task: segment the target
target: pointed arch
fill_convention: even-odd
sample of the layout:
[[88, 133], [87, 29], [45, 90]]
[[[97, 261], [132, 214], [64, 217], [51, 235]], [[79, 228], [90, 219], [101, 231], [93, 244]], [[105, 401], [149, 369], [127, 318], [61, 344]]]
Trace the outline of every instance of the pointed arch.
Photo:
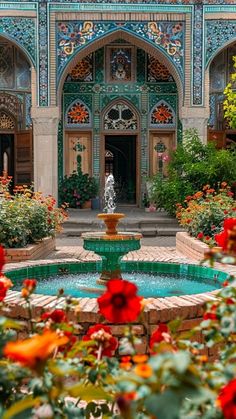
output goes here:
[[150, 113], [150, 127], [153, 128], [159, 128], [157, 129], [164, 128], [175, 128], [176, 126], [176, 115], [174, 110], [172, 106], [171, 106], [164, 100], [159, 100], [153, 107]]
[[103, 110], [102, 115], [102, 126], [104, 131], [120, 130], [124, 130], [137, 131], [139, 126], [139, 114], [137, 110], [129, 101], [122, 98], [117, 98], [112, 102]]
[[92, 123], [91, 111], [90, 110], [88, 106], [82, 101], [78, 99], [75, 99], [67, 108], [65, 114], [65, 127], [68, 128], [76, 128], [76, 129], [80, 128], [91, 127]]
[[106, 45], [115, 41], [120, 38], [129, 43], [134, 45], [149, 54], [156, 58], [163, 63], [173, 77], [176, 83], [178, 92], [179, 102], [179, 106], [182, 106], [183, 102], [183, 80], [182, 80], [179, 72], [174, 63], [164, 50], [163, 50], [154, 43], [143, 38], [134, 33], [131, 33], [123, 29], [117, 29], [111, 33], [106, 34], [97, 39], [93, 39], [93, 41], [81, 46], [79, 50], [78, 49], [76, 53], [72, 53], [69, 58], [66, 65], [63, 69], [58, 80], [58, 86], [57, 90], [58, 94], [57, 100], [58, 104], [61, 104], [61, 97], [63, 89], [64, 82], [68, 74], [78, 62], [80, 60], [81, 60], [89, 54]]

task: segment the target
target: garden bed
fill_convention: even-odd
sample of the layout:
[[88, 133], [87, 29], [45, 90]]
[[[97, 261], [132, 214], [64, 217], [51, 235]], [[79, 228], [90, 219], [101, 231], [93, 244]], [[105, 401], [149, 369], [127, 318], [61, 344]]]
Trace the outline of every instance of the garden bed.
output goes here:
[[23, 248], [13, 248], [5, 249], [6, 261], [8, 263], [18, 262], [30, 260], [35, 260], [43, 258], [51, 253], [56, 247], [55, 238], [53, 237], [46, 237], [39, 242], [34, 244], [31, 244]]
[[176, 237], [176, 250], [180, 253], [191, 259], [192, 259], [200, 261], [204, 259], [204, 256], [205, 252], [209, 250], [209, 249], [208, 245], [195, 238], [191, 237], [187, 232], [177, 232]]

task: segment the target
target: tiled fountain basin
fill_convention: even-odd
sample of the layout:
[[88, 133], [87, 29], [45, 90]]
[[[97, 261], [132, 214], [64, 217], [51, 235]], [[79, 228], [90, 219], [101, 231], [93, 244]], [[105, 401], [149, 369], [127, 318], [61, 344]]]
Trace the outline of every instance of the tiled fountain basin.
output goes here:
[[204, 255], [209, 249], [208, 245], [197, 239], [192, 237], [186, 232], [177, 232], [176, 237], [176, 251], [187, 257], [200, 261], [204, 259]]
[[[146, 298], [144, 315], [142, 321], [137, 321], [133, 326], [141, 339], [141, 343], [138, 348], [139, 353], [147, 352], [148, 342], [151, 334], [156, 327], [158, 323], [166, 323], [177, 318], [182, 318], [182, 324], [179, 331], [187, 331], [198, 325], [202, 321], [203, 311], [203, 307], [206, 301], [215, 300], [218, 290], [201, 294], [185, 295], [176, 297], [154, 298]], [[97, 270], [97, 263], [93, 262], [79, 263], [64, 260], [56, 263], [45, 261], [38, 266], [30, 266], [22, 268], [12, 268], [8, 265], [6, 274], [13, 280], [21, 281], [25, 278], [39, 278], [42, 276], [56, 275], [66, 270], [68, 273], [93, 272]], [[167, 268], [169, 273], [180, 273], [184, 266], [185, 273], [191, 274], [202, 269], [208, 274], [213, 276], [212, 268], [203, 268], [196, 265], [184, 265], [172, 263], [144, 262], [122, 262], [122, 270], [129, 272], [133, 271], [152, 272], [159, 271], [166, 272]], [[83, 328], [81, 335], [85, 333], [89, 326], [96, 324], [102, 321], [101, 317], [98, 312], [97, 302], [96, 298], [78, 298], [77, 300], [80, 307], [79, 322]], [[7, 305], [7, 314], [9, 317], [23, 321], [26, 329], [27, 327], [28, 312], [21, 297], [20, 292], [16, 291], [9, 291], [5, 301]], [[56, 307], [64, 308], [65, 297], [58, 298], [58, 302], [56, 296], [34, 294], [32, 300], [32, 310], [34, 318], [38, 318], [42, 312], [47, 311]], [[118, 337], [122, 336], [123, 325], [111, 324], [113, 334]], [[216, 353], [216, 349], [203, 349], [212, 358]], [[219, 279], [223, 281], [227, 275], [224, 271], [215, 271], [219, 275]], [[69, 314], [69, 319], [77, 321], [77, 316], [72, 309]], [[202, 343], [202, 336], [198, 333], [194, 338]]]
[[55, 239], [54, 237], [47, 237], [34, 244], [27, 245], [26, 247], [22, 248], [12, 248], [10, 249], [6, 248], [5, 250], [5, 254], [7, 263], [22, 262], [20, 261], [34, 260], [41, 259], [45, 257], [55, 250], [56, 246]]

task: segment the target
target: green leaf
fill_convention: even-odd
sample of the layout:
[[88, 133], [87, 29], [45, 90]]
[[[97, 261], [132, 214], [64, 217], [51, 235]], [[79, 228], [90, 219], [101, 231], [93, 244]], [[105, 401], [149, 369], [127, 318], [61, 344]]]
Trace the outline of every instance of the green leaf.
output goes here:
[[13, 419], [13, 418], [29, 409], [34, 407], [36, 405], [41, 401], [41, 398], [37, 397], [38, 398], [33, 398], [30, 396], [25, 398], [24, 399], [19, 401], [14, 404], [4, 413], [3, 418], [4, 419]]
[[178, 419], [179, 417], [180, 404], [180, 400], [178, 396], [172, 391], [171, 390], [167, 390], [167, 391], [161, 394], [153, 394], [147, 398], [145, 402], [145, 406], [149, 412], [159, 419]]
[[100, 400], [112, 400], [112, 398], [102, 387], [98, 387], [91, 384], [86, 385], [84, 384], [79, 384], [77, 385], [76, 385], [66, 389], [71, 396], [74, 397], [78, 397], [85, 401]]

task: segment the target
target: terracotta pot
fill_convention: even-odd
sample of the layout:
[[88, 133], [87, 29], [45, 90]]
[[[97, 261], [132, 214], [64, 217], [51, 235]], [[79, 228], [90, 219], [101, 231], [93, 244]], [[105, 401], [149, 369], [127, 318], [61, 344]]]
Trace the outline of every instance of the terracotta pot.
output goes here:
[[91, 200], [88, 200], [87, 202], [86, 200], [84, 204], [82, 204], [82, 209], [91, 209]]

